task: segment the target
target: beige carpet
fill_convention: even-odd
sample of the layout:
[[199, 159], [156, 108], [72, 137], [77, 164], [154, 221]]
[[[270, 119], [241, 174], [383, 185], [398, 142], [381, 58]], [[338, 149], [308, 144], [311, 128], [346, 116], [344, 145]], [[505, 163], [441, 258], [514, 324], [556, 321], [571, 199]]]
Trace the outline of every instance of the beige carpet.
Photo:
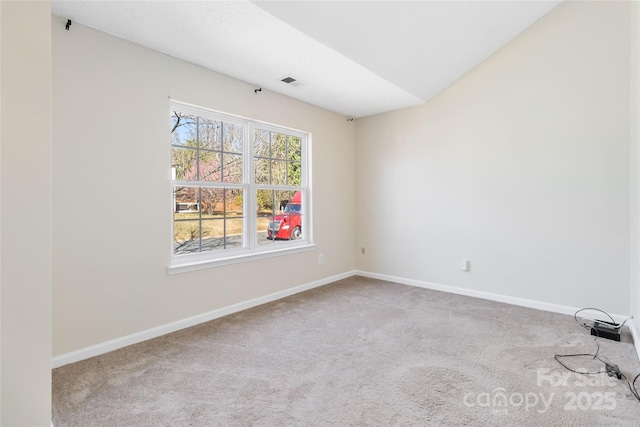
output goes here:
[[[589, 353], [596, 350], [592, 337], [575, 323], [573, 317], [358, 277], [354, 277], [310, 291], [78, 363], [53, 370], [53, 418], [55, 426], [390, 426], [394, 425], [541, 426], [640, 425], [640, 406], [622, 381], [609, 381], [605, 374], [587, 377], [567, 372], [554, 359], [554, 354]], [[632, 378], [640, 372], [640, 366], [627, 331], [621, 343], [600, 339], [600, 356], [620, 366], [621, 371]], [[575, 368], [600, 369], [602, 365], [589, 358], [566, 360]]]

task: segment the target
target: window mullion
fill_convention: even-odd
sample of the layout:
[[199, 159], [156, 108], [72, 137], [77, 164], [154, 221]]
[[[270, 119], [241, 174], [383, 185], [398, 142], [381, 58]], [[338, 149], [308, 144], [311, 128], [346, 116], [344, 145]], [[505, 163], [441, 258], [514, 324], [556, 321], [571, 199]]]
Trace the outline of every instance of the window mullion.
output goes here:
[[222, 220], [223, 248], [226, 249], [227, 247], [227, 211], [226, 207], [227, 205], [226, 194], [226, 190], [223, 190], [222, 195], [222, 208], [223, 216]]
[[301, 189], [305, 187], [301, 186], [295, 186], [275, 185], [259, 184], [255, 184], [255, 188], [258, 189], [269, 190], [274, 189], [272, 190], [292, 191], [296, 191]]
[[213, 188], [217, 188], [224, 189], [222, 188], [233, 189], [240, 189], [244, 188], [244, 184], [223, 183], [215, 182], [208, 182], [186, 181], [173, 181], [173, 187], [192, 187]]
[[202, 250], [202, 190], [200, 187], [198, 190], [198, 206], [199, 216], [198, 214], [199, 222], [198, 220], [199, 226], [199, 251], [201, 254]]
[[245, 217], [246, 222], [244, 227], [247, 232], [245, 238], [245, 245], [249, 247], [252, 252], [257, 246], [257, 233], [258, 229], [257, 218], [256, 193], [255, 188], [254, 155], [253, 157], [254, 143], [253, 138], [255, 133], [254, 128], [252, 123], [248, 123], [245, 129], [244, 148], [245, 155], [243, 159], [244, 171], [243, 181], [245, 185], [245, 190], [247, 202], [245, 208], [246, 208]]
[[224, 154], [225, 150], [224, 149], [225, 127], [225, 122], [221, 122], [221, 131], [220, 145], [221, 143], [220, 150], [220, 180], [221, 182], [225, 182], [224, 175]]
[[196, 177], [199, 182], [201, 178], [200, 175], [200, 142], [199, 138], [200, 124], [200, 118], [198, 115], [196, 118], [196, 157], [195, 161], [196, 165]]

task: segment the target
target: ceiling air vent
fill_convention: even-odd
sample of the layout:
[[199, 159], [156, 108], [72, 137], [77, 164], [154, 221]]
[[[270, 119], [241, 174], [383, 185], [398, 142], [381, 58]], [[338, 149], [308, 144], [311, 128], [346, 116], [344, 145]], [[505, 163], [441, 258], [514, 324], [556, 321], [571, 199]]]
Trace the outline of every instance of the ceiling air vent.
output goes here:
[[289, 76], [290, 77], [283, 78], [281, 81], [291, 86], [298, 87], [302, 85], [302, 83], [294, 78]]

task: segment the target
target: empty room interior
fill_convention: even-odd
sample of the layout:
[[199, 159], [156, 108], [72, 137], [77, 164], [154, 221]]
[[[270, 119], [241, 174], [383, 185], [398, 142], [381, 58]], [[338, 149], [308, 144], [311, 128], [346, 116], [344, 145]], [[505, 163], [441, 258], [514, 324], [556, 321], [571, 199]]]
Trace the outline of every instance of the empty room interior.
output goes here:
[[640, 6], [637, 1], [326, 1], [0, 1], [0, 426], [431, 425], [638, 425], [640, 402]]

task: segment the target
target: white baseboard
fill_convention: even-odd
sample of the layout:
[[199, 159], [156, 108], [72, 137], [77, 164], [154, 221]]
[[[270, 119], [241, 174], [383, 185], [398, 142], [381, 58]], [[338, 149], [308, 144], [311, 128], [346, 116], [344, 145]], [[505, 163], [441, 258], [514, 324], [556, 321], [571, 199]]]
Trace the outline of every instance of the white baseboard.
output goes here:
[[[580, 308], [520, 298], [486, 292], [423, 281], [357, 270], [355, 273], [360, 276], [383, 280], [412, 286], [451, 293], [511, 304], [536, 309], [563, 314], [573, 315]], [[616, 322], [622, 322], [630, 316], [615, 314], [610, 314]], [[638, 343], [635, 339], [633, 343]]]
[[[283, 298], [356, 275], [412, 286], [479, 298], [563, 314], [573, 315], [579, 308], [479, 291], [400, 277], [363, 271], [354, 270], [253, 299], [167, 324], [136, 333], [54, 357], [51, 366], [55, 368], [103, 354], [131, 345], [231, 314]], [[640, 331], [635, 322], [628, 322], [636, 350], [640, 360]], [[624, 321], [628, 316], [616, 314], [610, 314], [618, 322]]]
[[98, 344], [75, 351], [57, 356], [52, 359], [52, 369], [113, 351], [130, 345], [138, 343], [189, 327], [231, 314], [267, 303], [318, 287], [356, 275], [356, 271], [350, 271], [319, 280], [253, 299], [184, 319]]

